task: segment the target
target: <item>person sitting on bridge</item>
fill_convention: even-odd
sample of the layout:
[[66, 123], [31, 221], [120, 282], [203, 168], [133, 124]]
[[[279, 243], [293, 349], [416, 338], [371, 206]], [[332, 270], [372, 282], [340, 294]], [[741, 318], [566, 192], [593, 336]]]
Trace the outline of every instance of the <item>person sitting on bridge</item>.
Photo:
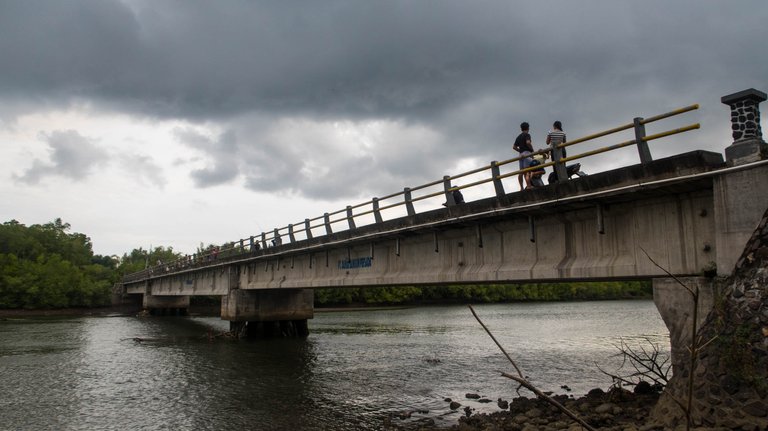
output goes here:
[[[543, 181], [543, 175], [545, 174], [545, 170], [542, 166], [538, 168], [530, 171], [531, 179], [531, 187], [542, 187], [545, 185]], [[549, 155], [548, 151], [543, 153], [534, 155], [531, 162], [530, 167], [534, 167], [539, 166], [546, 162]]]
[[[456, 189], [451, 192], [452, 199], [453, 197], [454, 204], [464, 204], [465, 202], [463, 195], [459, 189]], [[445, 206], [450, 206], [448, 201], [447, 201], [442, 205]]]

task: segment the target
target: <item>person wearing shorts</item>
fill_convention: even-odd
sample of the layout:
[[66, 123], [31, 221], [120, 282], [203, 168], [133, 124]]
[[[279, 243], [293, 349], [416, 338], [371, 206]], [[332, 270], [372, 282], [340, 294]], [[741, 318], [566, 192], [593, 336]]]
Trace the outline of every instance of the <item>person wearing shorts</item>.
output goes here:
[[[531, 163], [534, 160], [529, 156], [533, 151], [532, 143], [529, 131], [529, 125], [526, 121], [520, 124], [521, 132], [516, 139], [513, 146], [514, 150], [519, 152], [521, 157], [519, 161], [519, 166], [521, 170], [530, 167]], [[523, 187], [523, 183], [525, 180], [526, 188], [531, 188], [531, 174], [528, 172], [519, 174], [518, 178], [521, 190]]]

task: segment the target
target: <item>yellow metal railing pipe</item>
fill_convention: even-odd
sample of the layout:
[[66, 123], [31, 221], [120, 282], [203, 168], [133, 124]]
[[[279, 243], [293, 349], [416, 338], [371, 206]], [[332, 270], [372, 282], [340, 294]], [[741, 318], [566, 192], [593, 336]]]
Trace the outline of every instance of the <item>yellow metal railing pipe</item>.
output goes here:
[[662, 114], [655, 116], [643, 119], [640, 123], [642, 124], [646, 124], [680, 114], [694, 110], [699, 109], [699, 104], [694, 104], [685, 107]]
[[633, 128], [635, 124], [630, 123], [615, 128], [594, 134], [590, 135], [567, 142], [558, 146], [563, 147], [573, 145], [591, 140]]
[[442, 195], [444, 195], [445, 192], [441, 190], [442, 191], [435, 192], [425, 195], [419, 196], [415, 198], [412, 199], [411, 202], [414, 202]]
[[436, 180], [432, 182], [424, 184], [414, 187], [410, 188], [411, 192], [440, 184], [444, 181], [442, 179], [440, 180]]
[[449, 177], [450, 180], [452, 180], [460, 178], [477, 173], [478, 173], [482, 172], [491, 168], [490, 164], [472, 170], [455, 175]]
[[[637, 144], [635, 139], [627, 141], [617, 144], [600, 148], [583, 153], [561, 159], [560, 162], [563, 163], [574, 160], [610, 151], [632, 145]], [[700, 128], [700, 123], [695, 124], [676, 129], [647, 136], [643, 140], [647, 142], [653, 140], [676, 134], [682, 133], [688, 131], [698, 129]]]

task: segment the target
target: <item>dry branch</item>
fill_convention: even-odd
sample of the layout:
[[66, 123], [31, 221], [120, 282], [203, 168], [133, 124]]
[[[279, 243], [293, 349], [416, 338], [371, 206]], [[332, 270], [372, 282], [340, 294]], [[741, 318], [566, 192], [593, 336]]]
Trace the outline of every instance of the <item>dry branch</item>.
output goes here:
[[469, 308], [476, 319], [498, 347], [511, 363], [516, 370], [519, 376], [515, 376], [507, 373], [501, 373], [501, 375], [517, 382], [521, 385], [552, 405], [577, 422], [587, 430], [594, 431], [594, 428], [564, 406], [556, 401], [533, 386], [529, 381], [525, 379], [522, 373], [516, 364], [505, 350], [478, 316], [473, 307], [469, 304]]

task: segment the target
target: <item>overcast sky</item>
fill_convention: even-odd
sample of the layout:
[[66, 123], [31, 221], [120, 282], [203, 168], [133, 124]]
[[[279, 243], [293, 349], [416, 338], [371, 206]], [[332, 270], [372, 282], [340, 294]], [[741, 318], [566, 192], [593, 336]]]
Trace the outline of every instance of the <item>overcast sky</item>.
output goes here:
[[[654, 159], [694, 149], [722, 152], [731, 141], [728, 109], [719, 97], [749, 88], [768, 91], [768, 51], [765, 46], [768, 5], [765, 1], [570, 1], [312, 1], [0, 0], [0, 223], [15, 219], [27, 225], [49, 222], [58, 217], [92, 238], [95, 253], [120, 255], [134, 248], [164, 245], [189, 254], [202, 242], [219, 244], [297, 222], [487, 164], [515, 157], [511, 147], [521, 121], [529, 121], [535, 148], [541, 148], [553, 121], [561, 120], [570, 140], [695, 103], [702, 105], [700, 110], [648, 126], [649, 134], [700, 121], [702, 129], [650, 143]], [[636, 151], [629, 149], [582, 163], [589, 173], [638, 162]], [[625, 133], [589, 145], [608, 145], [632, 138]], [[471, 198], [486, 196], [487, 189], [465, 192]], [[509, 192], [517, 189], [516, 178], [504, 183]]]

